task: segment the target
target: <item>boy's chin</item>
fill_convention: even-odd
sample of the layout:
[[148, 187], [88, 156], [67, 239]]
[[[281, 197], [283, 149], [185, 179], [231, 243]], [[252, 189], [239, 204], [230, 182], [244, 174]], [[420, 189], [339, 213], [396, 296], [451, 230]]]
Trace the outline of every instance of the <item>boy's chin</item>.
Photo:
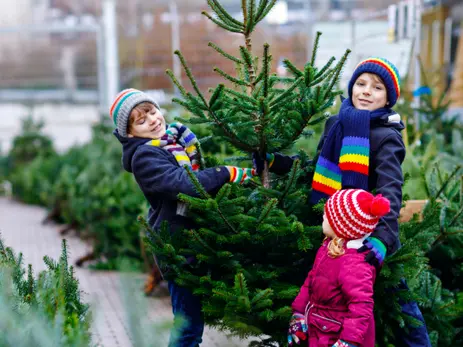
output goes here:
[[161, 132], [160, 132], [153, 134], [154, 133], [150, 134], [150, 138], [153, 138], [151, 139], [156, 140], [162, 138], [165, 134], [166, 132], [165, 131]]

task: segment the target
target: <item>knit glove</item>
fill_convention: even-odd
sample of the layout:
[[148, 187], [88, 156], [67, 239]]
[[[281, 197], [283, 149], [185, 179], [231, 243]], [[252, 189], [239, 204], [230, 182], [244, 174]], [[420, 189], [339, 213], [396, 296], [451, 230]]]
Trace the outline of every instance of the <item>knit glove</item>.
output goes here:
[[363, 246], [358, 249], [358, 253], [364, 252], [369, 250], [368, 254], [365, 257], [365, 261], [379, 269], [382, 265], [386, 256], [387, 249], [383, 242], [377, 238], [373, 237], [367, 237], [363, 242]]
[[243, 183], [248, 180], [257, 175], [255, 169], [247, 168], [241, 168], [233, 166], [226, 166], [230, 173], [230, 182], [235, 183]]
[[340, 340], [337, 340], [335, 344], [334, 343], [332, 347], [356, 347], [356, 345], [354, 345], [343, 340], [339, 339]]
[[[264, 167], [264, 160], [261, 156], [259, 152], [254, 152], [252, 156], [253, 163], [253, 167], [254, 167], [258, 175], [263, 171]], [[268, 163], [269, 168], [273, 165], [275, 157], [276, 156], [272, 153], [266, 153], [266, 159], [265, 159]]]
[[299, 313], [295, 313], [291, 316], [288, 332], [288, 342], [289, 346], [293, 346], [294, 343], [298, 345], [301, 340], [307, 340], [307, 334], [308, 328], [305, 319], [304, 315]]

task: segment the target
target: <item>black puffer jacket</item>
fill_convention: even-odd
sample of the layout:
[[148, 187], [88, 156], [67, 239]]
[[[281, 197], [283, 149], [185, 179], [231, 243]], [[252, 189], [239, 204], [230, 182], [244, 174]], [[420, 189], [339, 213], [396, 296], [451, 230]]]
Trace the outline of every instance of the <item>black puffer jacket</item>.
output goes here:
[[[168, 221], [171, 232], [184, 228], [194, 227], [192, 220], [178, 213], [178, 194], [183, 193], [192, 196], [199, 196], [185, 169], [179, 165], [173, 154], [159, 147], [144, 145], [149, 140], [145, 138], [123, 138], [115, 129], [114, 134], [122, 144], [123, 148], [122, 163], [125, 170], [133, 174], [139, 186], [150, 205], [148, 220], [151, 227], [156, 230], [163, 221]], [[214, 192], [230, 180], [230, 174], [225, 166], [205, 169], [194, 174], [207, 192]]]

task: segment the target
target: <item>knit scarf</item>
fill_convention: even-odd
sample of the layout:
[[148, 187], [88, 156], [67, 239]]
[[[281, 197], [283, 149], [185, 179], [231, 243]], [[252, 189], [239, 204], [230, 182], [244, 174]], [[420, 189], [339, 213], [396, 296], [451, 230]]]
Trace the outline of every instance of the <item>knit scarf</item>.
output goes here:
[[370, 121], [392, 112], [390, 108], [381, 108], [374, 111], [360, 110], [356, 109], [351, 102], [350, 98], [346, 98], [342, 103], [338, 119], [331, 128], [324, 144], [317, 162], [313, 179], [312, 186], [311, 202], [314, 204], [318, 203], [321, 199], [326, 199], [340, 189], [353, 188], [368, 190], [369, 161], [370, 147]]
[[159, 139], [150, 140], [145, 144], [160, 147], [173, 154], [179, 165], [179, 166], [183, 167], [186, 165], [194, 171], [198, 171], [200, 167], [199, 162], [199, 153], [196, 144], [198, 141], [194, 133], [184, 125], [178, 122], [169, 125], [164, 136]]

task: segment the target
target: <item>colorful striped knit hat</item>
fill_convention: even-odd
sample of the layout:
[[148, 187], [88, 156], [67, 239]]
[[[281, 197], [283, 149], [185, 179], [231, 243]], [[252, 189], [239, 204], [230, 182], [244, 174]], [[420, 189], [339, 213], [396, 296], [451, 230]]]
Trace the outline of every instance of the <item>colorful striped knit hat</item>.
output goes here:
[[127, 137], [127, 130], [128, 122], [132, 109], [141, 103], [148, 102], [154, 104], [156, 108], [160, 109], [159, 105], [148, 95], [141, 91], [136, 89], [130, 88], [122, 91], [116, 96], [110, 108], [110, 117], [113, 121], [117, 128], [120, 136]]
[[355, 69], [348, 86], [349, 97], [352, 99], [352, 90], [355, 82], [360, 75], [364, 73], [372, 73], [378, 75], [383, 81], [386, 87], [389, 104], [388, 107], [393, 107], [400, 96], [400, 77], [397, 68], [390, 62], [383, 58], [375, 57], [371, 57], [360, 62]]
[[335, 234], [339, 237], [348, 240], [359, 239], [373, 232], [380, 218], [390, 211], [390, 201], [380, 195], [374, 196], [370, 193], [361, 189], [346, 189], [338, 191], [331, 196], [326, 203], [324, 209], [326, 217]]

